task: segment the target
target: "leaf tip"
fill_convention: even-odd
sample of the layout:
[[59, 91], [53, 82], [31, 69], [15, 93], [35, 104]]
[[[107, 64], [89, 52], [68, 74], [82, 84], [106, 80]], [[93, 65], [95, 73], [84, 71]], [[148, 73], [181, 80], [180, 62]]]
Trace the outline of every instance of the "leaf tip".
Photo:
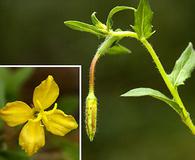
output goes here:
[[65, 26], [67, 22], [68, 21], [64, 21]]
[[91, 15], [91, 16], [92, 21], [95, 17], [96, 19], [96, 13], [98, 13], [94, 11]]
[[192, 48], [193, 50], [193, 46], [192, 42], [189, 42], [188, 47]]
[[69, 20], [68, 21], [64, 21], [64, 24], [68, 26], [69, 25], [71, 25], [69, 24], [73, 21]]
[[121, 93], [120, 97], [127, 97], [126, 93], [122, 94]]

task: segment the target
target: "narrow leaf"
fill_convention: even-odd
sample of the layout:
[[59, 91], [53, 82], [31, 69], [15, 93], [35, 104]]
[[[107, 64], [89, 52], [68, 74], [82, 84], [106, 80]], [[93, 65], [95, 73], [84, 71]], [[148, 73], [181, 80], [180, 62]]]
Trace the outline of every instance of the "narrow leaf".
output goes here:
[[138, 35], [138, 36], [141, 40], [141, 38], [146, 38], [146, 39], [150, 37], [154, 32], [152, 32], [152, 24], [151, 24], [153, 16], [153, 13], [150, 7], [148, 0], [140, 0], [140, 2], [138, 8], [134, 13], [134, 24], [133, 28]]
[[105, 25], [100, 21], [99, 20], [96, 16], [96, 12], [93, 12], [91, 16], [91, 20], [94, 25], [95, 26], [100, 29], [105, 29], [106, 30], [107, 29], [106, 25]]
[[191, 75], [191, 74], [195, 67], [195, 49], [194, 51], [192, 43], [189, 43], [188, 47], [186, 48], [180, 57], [176, 62], [173, 70], [169, 76], [174, 86], [184, 85], [185, 80], [189, 78]]
[[160, 100], [163, 101], [173, 108], [177, 113], [182, 114], [182, 110], [177, 103], [166, 96], [159, 91], [149, 88], [135, 88], [137, 89], [133, 89], [129, 91], [122, 95], [120, 96], [125, 97], [137, 97], [146, 96], [150, 96], [152, 97]]
[[85, 23], [77, 21], [65, 21], [64, 24], [70, 28], [76, 30], [86, 32], [91, 33], [99, 37], [105, 36], [104, 35], [101, 30], [100, 30], [95, 26]]
[[110, 28], [111, 30], [112, 24], [112, 19], [113, 15], [117, 13], [118, 12], [125, 10], [136, 10], [134, 8], [126, 6], [117, 6], [115, 7], [110, 11], [108, 16], [107, 19], [106, 25], [109, 31]]
[[127, 48], [119, 44], [115, 44], [115, 45], [108, 49], [107, 53], [111, 55], [123, 54], [127, 54], [132, 52]]

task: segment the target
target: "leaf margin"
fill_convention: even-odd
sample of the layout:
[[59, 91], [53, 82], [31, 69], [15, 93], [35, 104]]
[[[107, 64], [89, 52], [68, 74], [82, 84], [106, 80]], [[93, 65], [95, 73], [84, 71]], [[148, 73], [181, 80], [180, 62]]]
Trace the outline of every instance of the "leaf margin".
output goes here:
[[[167, 104], [179, 114], [182, 114], [183, 116], [182, 108], [173, 100], [169, 98], [162, 93], [160, 91], [149, 88], [145, 88], [141, 87], [140, 88], [136, 88], [132, 89], [125, 93], [120, 96], [123, 97], [135, 97], [150, 96], [157, 99], [162, 101], [166, 103]], [[146, 92], [147, 90], [147, 94]]]
[[[188, 45], [186, 48], [182, 53], [178, 59], [176, 61], [172, 71], [171, 72], [168, 76], [172, 83], [174, 87], [177, 87], [181, 85], [184, 85], [186, 80], [191, 77], [191, 74], [195, 68], [195, 49], [194, 51], [193, 45], [190, 41]], [[188, 66], [188, 68], [191, 62], [191, 66], [191, 68], [186, 69], [187, 64]], [[193, 58], [194, 60], [191, 59]], [[193, 63], [194, 61], [194, 64], [192, 64]]]

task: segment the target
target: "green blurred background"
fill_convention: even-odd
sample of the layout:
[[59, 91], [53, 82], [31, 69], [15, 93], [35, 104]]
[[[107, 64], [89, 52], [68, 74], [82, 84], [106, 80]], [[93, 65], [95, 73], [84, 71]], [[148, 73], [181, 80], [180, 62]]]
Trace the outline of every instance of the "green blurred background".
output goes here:
[[[59, 109], [63, 110], [66, 114], [74, 116], [77, 122], [79, 122], [79, 68], [77, 67], [51, 68], [53, 67], [39, 68], [4, 68], [0, 67], [0, 108], [4, 106], [8, 102], [12, 102], [18, 100], [23, 101], [32, 107], [32, 101], [34, 88], [37, 86], [50, 75], [53, 76], [60, 89], [60, 93], [56, 101]], [[8, 127], [0, 118], [0, 160], [79, 160], [79, 129], [74, 130], [69, 133], [65, 136], [61, 137], [53, 135], [45, 130], [46, 139], [46, 143], [44, 147], [39, 150], [33, 157], [28, 157], [21, 148], [18, 144], [18, 140], [19, 134], [23, 125], [20, 125], [16, 127]], [[52, 107], [48, 109], [52, 109]]]
[[[181, 160], [185, 159], [190, 160], [195, 160], [195, 138], [181, 121], [178, 115], [165, 104], [151, 98], [122, 98], [118, 96], [132, 88], [141, 87], [150, 87], [159, 90], [168, 95], [169, 94], [149, 55], [143, 47], [134, 40], [125, 39], [122, 43], [132, 51], [132, 54], [123, 56], [106, 56], [102, 58], [97, 67], [96, 78], [96, 94], [99, 100], [98, 125], [97, 134], [93, 143], [89, 142], [86, 136], [83, 124], [83, 160], [90, 160]], [[71, 30], [63, 25], [63, 21], [72, 19], [90, 22], [90, 14], [96, 10], [98, 18], [104, 21], [110, 9], [117, 5], [122, 5], [137, 6], [138, 0], [108, 0], [104, 1], [96, 0], [33, 0], [29, 1], [21, 0], [14, 1], [8, 0], [0, 0], [0, 17], [1, 21], [0, 30], [0, 64], [82, 64], [83, 78], [83, 103], [87, 92], [88, 72], [90, 62], [97, 47], [101, 41], [92, 35]], [[157, 52], [167, 72], [171, 71], [175, 61], [190, 41], [195, 44], [195, 34], [194, 30], [195, 22], [194, 8], [195, 4], [195, 0], [162, 0], [150, 0], [151, 6], [155, 13], [153, 22], [154, 28], [157, 31], [150, 40]], [[195, 122], [195, 82], [195, 74], [193, 73], [192, 78], [186, 81], [185, 87], [180, 87], [179, 91], [183, 100], [193, 119]], [[132, 12], [124, 11], [114, 17], [114, 26], [124, 29], [130, 29], [129, 24], [133, 24], [133, 16]]]

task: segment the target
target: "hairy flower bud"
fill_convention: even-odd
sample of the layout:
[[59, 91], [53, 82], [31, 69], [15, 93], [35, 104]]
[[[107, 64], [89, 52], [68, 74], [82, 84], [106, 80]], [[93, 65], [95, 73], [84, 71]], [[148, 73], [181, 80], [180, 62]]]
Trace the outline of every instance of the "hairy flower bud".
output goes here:
[[86, 131], [88, 136], [91, 142], [92, 141], [93, 141], [96, 131], [96, 127], [97, 115], [97, 99], [94, 94], [95, 93], [89, 93], [86, 99], [86, 111], [85, 115], [86, 117]]

